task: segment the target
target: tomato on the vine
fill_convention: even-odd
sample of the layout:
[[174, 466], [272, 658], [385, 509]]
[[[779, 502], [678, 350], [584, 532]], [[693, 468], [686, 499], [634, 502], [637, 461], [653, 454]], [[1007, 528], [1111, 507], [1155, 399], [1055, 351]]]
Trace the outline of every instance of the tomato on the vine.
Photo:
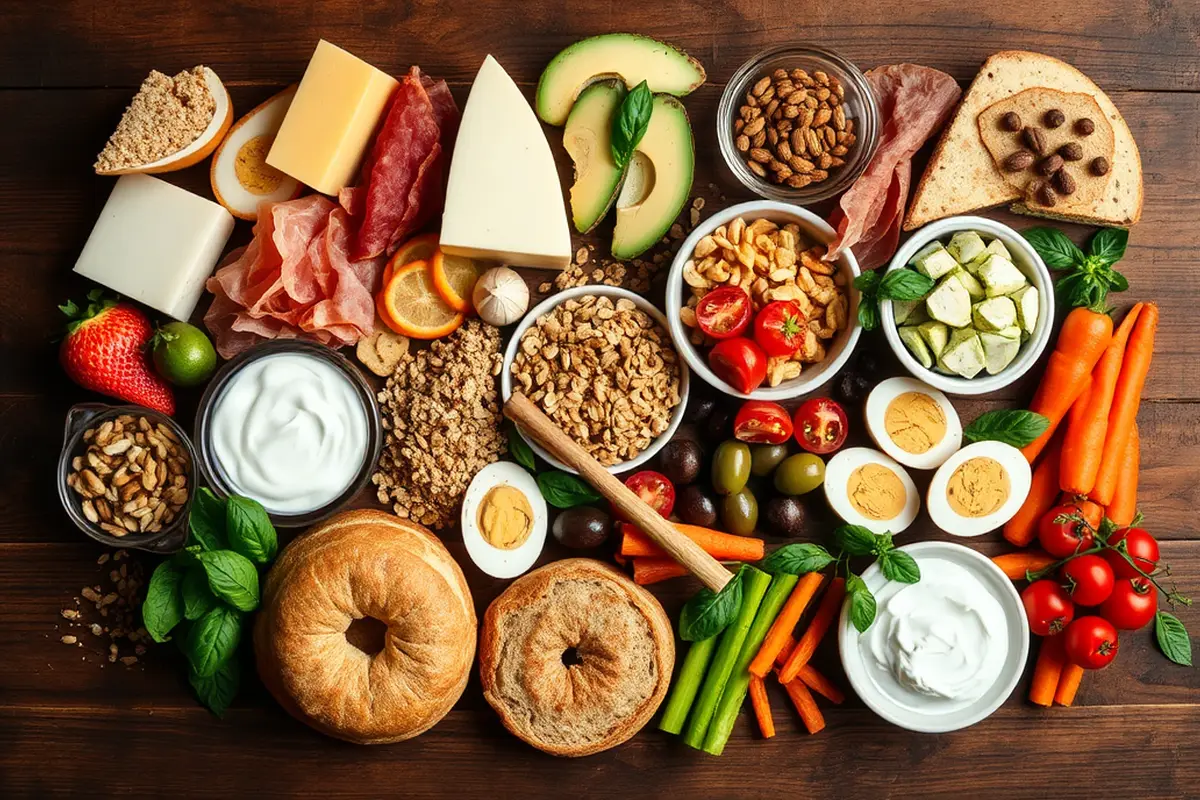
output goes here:
[[710, 337], [718, 340], [727, 339], [741, 334], [748, 328], [752, 315], [752, 301], [746, 291], [736, 286], [725, 286], [707, 293], [698, 301], [695, 310], [697, 324], [704, 333]]
[[734, 437], [741, 441], [754, 444], [782, 444], [792, 436], [793, 428], [791, 416], [786, 409], [775, 402], [751, 400], [744, 403], [737, 413], [734, 423]]
[[1156, 587], [1144, 577], [1118, 579], [1109, 597], [1099, 608], [1099, 614], [1119, 630], [1138, 630], [1153, 620], [1158, 608], [1158, 599]]
[[806, 329], [806, 318], [796, 303], [791, 301], [774, 301], [769, 303], [760, 310], [755, 318], [753, 335], [756, 342], [769, 356], [788, 357], [799, 351], [804, 341]]
[[[1140, 528], [1124, 528], [1113, 533], [1108, 539], [1108, 544], [1115, 548], [1120, 548], [1124, 542], [1124, 549], [1139, 569], [1148, 574], [1154, 571], [1160, 556], [1158, 543], [1148, 532]], [[1130, 578], [1141, 577], [1139, 573], [1130, 562], [1119, 553], [1113, 550], [1106, 550], [1101, 554], [1109, 563], [1117, 578]]]
[[[644, 470], [635, 473], [624, 480], [625, 486], [631, 490], [657, 513], [664, 518], [669, 518], [675, 505], [676, 495], [674, 486], [666, 476], [658, 472], [650, 470]], [[620, 513], [614, 505], [614, 510], [620, 518], [625, 519], [625, 515]]]
[[[1065, 558], [1090, 548], [1094, 540], [1093, 527], [1099, 525], [1099, 520], [1094, 523], [1079, 504], [1069, 503], [1051, 508], [1040, 520], [1038, 526], [1038, 540], [1044, 550], [1049, 554], [1057, 558]], [[1077, 517], [1086, 520], [1086, 524], [1076, 519], [1066, 519], [1069, 517]]]
[[844, 443], [848, 433], [848, 418], [843, 408], [836, 402], [828, 398], [821, 397], [808, 400], [798, 407], [794, 416], [794, 435], [800, 446], [807, 451], [820, 455], [831, 453], [839, 449]]
[[1088, 554], [1071, 559], [1059, 571], [1064, 587], [1075, 604], [1082, 606], [1097, 606], [1104, 602], [1113, 591], [1114, 575], [1112, 568], [1106, 560], [1095, 554]]
[[737, 337], [718, 341], [709, 353], [709, 366], [718, 377], [742, 394], [749, 394], [759, 387], [766, 378], [767, 364], [767, 354], [752, 340], [745, 337]]
[[1032, 634], [1040, 636], [1053, 636], [1061, 633], [1074, 617], [1074, 604], [1062, 586], [1050, 579], [1042, 579], [1032, 583], [1022, 591], [1021, 596]]
[[1112, 662], [1118, 651], [1118, 637], [1116, 629], [1109, 621], [1098, 616], [1088, 616], [1077, 619], [1069, 625], [1063, 635], [1065, 649], [1068, 660], [1080, 667], [1091, 670], [1103, 668]]

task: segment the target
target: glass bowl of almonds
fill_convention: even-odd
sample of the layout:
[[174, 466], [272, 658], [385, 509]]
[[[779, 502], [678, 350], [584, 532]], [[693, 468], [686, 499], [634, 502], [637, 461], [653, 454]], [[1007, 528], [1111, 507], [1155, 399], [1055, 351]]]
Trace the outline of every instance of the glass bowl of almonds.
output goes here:
[[864, 74], [849, 61], [833, 51], [813, 46], [781, 46], [764, 51], [743, 65], [730, 80], [721, 97], [717, 117], [719, 147], [729, 169], [747, 189], [766, 199], [805, 204], [821, 201], [844, 191], [859, 177], [873, 156], [879, 133], [878, 109]]

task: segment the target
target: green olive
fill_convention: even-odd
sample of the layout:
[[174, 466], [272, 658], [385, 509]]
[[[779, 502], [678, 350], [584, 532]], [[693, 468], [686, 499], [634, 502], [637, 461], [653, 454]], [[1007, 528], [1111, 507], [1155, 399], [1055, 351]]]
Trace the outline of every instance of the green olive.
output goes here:
[[788, 456], [788, 449], [786, 444], [759, 444], [751, 447], [751, 472], [754, 476], [766, 477]]
[[724, 528], [727, 532], [743, 536], [751, 535], [755, 530], [758, 519], [758, 503], [752, 492], [748, 488], [744, 488], [739, 491], [725, 496], [722, 500], [722, 520]]
[[733, 494], [742, 490], [749, 479], [751, 463], [751, 453], [748, 445], [737, 440], [728, 440], [721, 443], [714, 453], [712, 467], [712, 487], [718, 494], [725, 495]]
[[783, 495], [802, 495], [814, 490], [823, 483], [825, 475], [825, 464], [818, 456], [810, 453], [799, 453], [785, 459], [776, 469], [774, 475], [774, 487]]

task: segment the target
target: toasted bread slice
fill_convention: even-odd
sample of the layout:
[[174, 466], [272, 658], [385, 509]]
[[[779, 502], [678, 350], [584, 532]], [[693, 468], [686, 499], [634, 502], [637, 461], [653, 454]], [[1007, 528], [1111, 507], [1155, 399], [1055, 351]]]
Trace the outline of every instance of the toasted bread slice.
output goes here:
[[[988, 58], [972, 83], [950, 125], [946, 128], [922, 177], [905, 218], [904, 230], [912, 230], [937, 219], [1010, 203], [1014, 212], [1083, 223], [1129, 226], [1140, 220], [1143, 200], [1142, 173], [1139, 150], [1127, 125], [1110, 98], [1082, 73], [1066, 63], [1046, 55], [1021, 51], [1001, 51]], [[1057, 214], [1049, 209], [1025, 205], [1021, 191], [1005, 180], [982, 141], [977, 123], [978, 114], [998, 101], [1034, 87], [1049, 87], [1065, 92], [1080, 92], [1093, 96], [1113, 127], [1114, 143], [1111, 178], [1106, 191], [1087, 210], [1071, 209], [1071, 213]]]

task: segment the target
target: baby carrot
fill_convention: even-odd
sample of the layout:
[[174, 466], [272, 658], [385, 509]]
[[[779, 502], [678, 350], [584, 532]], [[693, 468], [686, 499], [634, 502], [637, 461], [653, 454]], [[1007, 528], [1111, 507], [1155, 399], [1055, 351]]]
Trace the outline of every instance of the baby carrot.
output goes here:
[[631, 558], [633, 569], [633, 577], [636, 584], [644, 586], [679, 577], [688, 575], [688, 569], [669, 557], [637, 557]]
[[823, 581], [823, 574], [815, 572], [804, 575], [795, 586], [787, 601], [772, 625], [765, 640], [748, 668], [752, 674], [761, 678], [766, 676], [774, 665], [777, 656], [791, 637], [791, 633], [802, 616], [804, 611]]
[[749, 686], [749, 693], [753, 709], [763, 738], [772, 738], [775, 734], [775, 728], [768, 698], [766, 692], [764, 680], [760, 677], [751, 674]]
[[[729, 560], [751, 562], [761, 560], [765, 552], [765, 545], [762, 539], [724, 533], [697, 526], [676, 523], [674, 528], [701, 546], [707, 553], [720, 560]], [[667, 557], [667, 553], [636, 527], [628, 523], [620, 525], [623, 535], [620, 551], [622, 555], [629, 557]]]
[[1066, 660], [1062, 635], [1043, 637], [1034, 671], [1029, 696], [1030, 701], [1040, 706], [1049, 707], [1053, 704], [1054, 698]]
[[1138, 474], [1140, 465], [1140, 435], [1136, 423], [1131, 432], [1124, 456], [1122, 467], [1113, 495], [1112, 501], [1107, 509], [1107, 516], [1119, 526], [1128, 526], [1133, 522], [1137, 509]]
[[1071, 706], [1081, 682], [1085, 669], [1067, 661], [1063, 666], [1055, 693], [1052, 701], [1060, 706]]
[[784, 683], [784, 687], [801, 718], [803, 723], [810, 734], [816, 734], [825, 727], [825, 721], [808, 687], [802, 681], [793, 681], [789, 683]]
[[1009, 578], [1013, 580], [1025, 580], [1027, 572], [1038, 572], [1055, 563], [1056, 559], [1041, 551], [1019, 551], [995, 556], [991, 559], [1004, 573]]
[[1133, 326], [1117, 382], [1104, 445], [1100, 469], [1090, 497], [1102, 506], [1111, 505], [1129, 436], [1134, 424], [1152, 357], [1159, 312], [1156, 304], [1146, 303]]
[[805, 664], [800, 670], [797, 677], [807, 686], [833, 703], [839, 705], [844, 702], [844, 695], [840, 689], [826, 677], [809, 664]]
[[780, 681], [785, 684], [793, 681], [800, 670], [810, 659], [840, 610], [846, 593], [844, 578], [835, 578], [826, 591], [807, 629], [792, 652], [784, 666], [780, 671]]
[[1033, 470], [1031, 488], [1022, 505], [1018, 511], [1003, 528], [1003, 535], [1009, 542], [1019, 547], [1026, 547], [1035, 539], [1038, 523], [1042, 516], [1055, 505], [1059, 494], [1059, 471], [1061, 463], [1060, 451], [1062, 436], [1054, 437], [1051, 444]]

